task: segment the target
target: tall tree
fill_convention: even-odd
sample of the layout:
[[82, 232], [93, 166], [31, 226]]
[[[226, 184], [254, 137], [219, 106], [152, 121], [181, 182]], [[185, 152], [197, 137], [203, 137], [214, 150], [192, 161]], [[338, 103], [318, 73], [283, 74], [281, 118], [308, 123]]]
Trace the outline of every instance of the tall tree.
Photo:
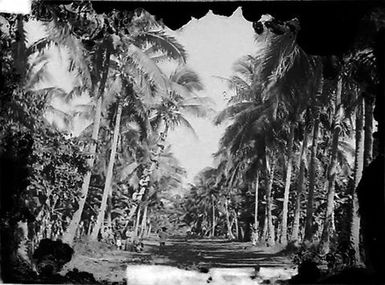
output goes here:
[[357, 194], [355, 190], [357, 187], [361, 179], [364, 165], [363, 158], [363, 100], [360, 95], [356, 109], [355, 138], [355, 149], [354, 172], [354, 186], [352, 196], [351, 231], [350, 236], [355, 252], [355, 258], [357, 263], [361, 263], [360, 252], [360, 219], [358, 215], [359, 206]]
[[369, 93], [365, 93], [364, 100], [364, 116], [365, 120], [364, 127], [364, 167], [366, 168], [370, 163], [373, 157], [373, 121], [374, 99], [374, 95]]
[[308, 193], [306, 210], [305, 227], [305, 234], [304, 239], [310, 241], [313, 236], [313, 223], [314, 199], [316, 172], [316, 158], [318, 146], [319, 132], [319, 113], [314, 119], [313, 124], [312, 135], [311, 156], [309, 164], [309, 188]]
[[[112, 190], [112, 179], [113, 171], [115, 160], [117, 146], [120, 130], [120, 123], [122, 112], [122, 103], [119, 99], [118, 106], [116, 115], [115, 124], [112, 142], [110, 156], [108, 164], [106, 177], [101, 204], [96, 222], [96, 223], [90, 236], [91, 240], [97, 240], [98, 235], [100, 228], [100, 226], [104, 219], [104, 215], [106, 208], [108, 196], [109, 196]], [[129, 87], [127, 82], [124, 83], [124, 89], [133, 90]], [[128, 93], [131, 91], [125, 91]]]
[[333, 125], [332, 141], [330, 153], [330, 161], [328, 166], [327, 181], [327, 205], [326, 210], [323, 230], [320, 244], [322, 252], [329, 252], [330, 248], [330, 239], [333, 234], [334, 205], [335, 189], [335, 184], [337, 165], [337, 155], [340, 132], [341, 132], [341, 127], [340, 123], [343, 115], [343, 111], [341, 103], [342, 89], [343, 84], [342, 80], [342, 76], [343, 75], [339, 74], [337, 82], [336, 94], [335, 95]]
[[265, 163], [267, 163], [266, 170], [266, 180], [265, 178], [266, 184], [266, 215], [267, 233], [267, 237], [266, 239], [269, 246], [273, 246], [275, 243], [275, 229], [273, 224], [272, 213], [272, 204], [273, 206], [272, 197], [272, 188], [275, 170], [276, 164], [274, 156], [274, 154], [272, 154], [270, 159]]
[[255, 234], [258, 239], [258, 207], [259, 199], [258, 201], [259, 191], [259, 179], [260, 173], [259, 175], [259, 170], [256, 171], [256, 176], [254, 184], [255, 186], [255, 193], [254, 204], [255, 202], [254, 211], [254, 224]]
[[287, 162], [286, 173], [285, 182], [284, 197], [282, 213], [281, 235], [281, 239], [280, 240], [281, 244], [287, 244], [287, 225], [288, 209], [289, 193], [291, 180], [292, 168], [293, 153], [294, 131], [294, 125], [290, 125], [290, 134], [287, 152]]
[[86, 200], [87, 199], [92, 172], [91, 172], [94, 165], [99, 134], [100, 125], [102, 114], [102, 110], [103, 98], [109, 70], [111, 51], [111, 43], [107, 38], [105, 44], [101, 52], [103, 62], [101, 66], [101, 70], [102, 74], [98, 88], [98, 94], [96, 98], [96, 108], [94, 117], [91, 141], [89, 148], [90, 157], [87, 161], [90, 169], [84, 177], [81, 191], [81, 195], [78, 204], [78, 208], [75, 212], [69, 225], [63, 237], [63, 241], [67, 243], [72, 244], [78, 227], [80, 222]]
[[[195, 132], [190, 123], [185, 116], [187, 114], [199, 117], [207, 116], [211, 108], [203, 104], [208, 102], [206, 98], [195, 95], [195, 91], [203, 90], [203, 86], [198, 75], [191, 69], [180, 64], [170, 76], [169, 81], [170, 89], [167, 90], [167, 96], [163, 97], [157, 107], [153, 109], [153, 117], [152, 124], [159, 133], [157, 147], [153, 152], [154, 154], [144, 170], [139, 183], [139, 190], [132, 195], [135, 202], [130, 212], [131, 217], [135, 212], [139, 202], [148, 189], [151, 175], [157, 166], [158, 160], [164, 149], [164, 146], [169, 129], [181, 125], [185, 127], [189, 130], [196, 136]], [[163, 125], [163, 131], [158, 130]]]
[[302, 195], [304, 188], [305, 172], [306, 162], [306, 158], [308, 146], [308, 132], [305, 125], [303, 128], [303, 137], [300, 155], [299, 160], [299, 173], [298, 178], [296, 195], [295, 204], [294, 217], [292, 233], [291, 238], [294, 242], [299, 240], [300, 220], [301, 209]]

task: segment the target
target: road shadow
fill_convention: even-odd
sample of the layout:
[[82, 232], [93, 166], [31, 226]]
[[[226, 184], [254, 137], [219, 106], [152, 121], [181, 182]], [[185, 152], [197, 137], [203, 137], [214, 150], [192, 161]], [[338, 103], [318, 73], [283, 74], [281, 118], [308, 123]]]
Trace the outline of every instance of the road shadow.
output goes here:
[[283, 254], [276, 252], [266, 252], [266, 249], [259, 249], [246, 243], [236, 242], [229, 242], [225, 240], [191, 240], [187, 241], [174, 239], [167, 242], [165, 247], [161, 249], [157, 246], [153, 246], [148, 250], [154, 256], [156, 255], [160, 257], [160, 262], [155, 262], [155, 264], [165, 264], [182, 268], [194, 266], [201, 267], [258, 267], [275, 267], [290, 266], [290, 261]]

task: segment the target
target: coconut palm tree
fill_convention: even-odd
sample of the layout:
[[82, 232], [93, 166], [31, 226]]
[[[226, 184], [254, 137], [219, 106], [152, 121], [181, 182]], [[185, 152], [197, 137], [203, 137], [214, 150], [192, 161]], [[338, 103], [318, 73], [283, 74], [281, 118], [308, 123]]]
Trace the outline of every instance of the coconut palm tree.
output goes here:
[[[53, 97], [68, 97], [69, 94], [64, 92], [58, 88], [47, 88], [36, 90], [36, 84], [49, 77], [46, 69], [49, 57], [44, 53], [52, 42], [61, 49], [71, 49], [72, 51], [70, 58], [69, 71], [79, 70], [83, 71], [83, 75], [89, 71], [85, 67], [83, 54], [79, 50], [81, 45], [78, 39], [72, 35], [67, 23], [58, 23], [59, 20], [58, 11], [50, 11], [51, 17], [48, 23], [45, 22], [47, 29], [47, 35], [41, 39], [27, 47], [23, 20], [21, 16], [18, 17], [18, 22], [17, 27], [20, 37], [15, 50], [17, 57], [16, 67], [24, 81], [25, 89], [31, 91], [39, 96], [44, 96], [46, 101], [50, 102]], [[67, 114], [58, 111], [50, 106], [44, 110], [49, 113], [59, 114], [63, 119], [68, 119]], [[32, 63], [27, 62], [34, 56], [36, 56]], [[33, 12], [39, 14], [40, 9], [35, 9]], [[41, 19], [38, 14], [36, 18]], [[83, 79], [88, 76], [82, 76]]]
[[[140, 201], [148, 188], [151, 174], [157, 167], [159, 157], [163, 151], [166, 139], [169, 129], [172, 129], [179, 125], [185, 127], [193, 133], [197, 137], [194, 130], [189, 122], [184, 115], [192, 115], [198, 117], [204, 117], [208, 115], [211, 109], [203, 104], [208, 102], [207, 98], [197, 96], [194, 92], [202, 90], [203, 86], [197, 74], [192, 70], [185, 66], [179, 65], [169, 78], [169, 87], [167, 96], [163, 97], [161, 101], [152, 111], [152, 118], [151, 123], [154, 128], [159, 131], [159, 138], [157, 143], [157, 147], [153, 152], [151, 159], [144, 171], [139, 182], [140, 187], [139, 191], [135, 192], [133, 196], [134, 201]], [[130, 217], [135, 213], [137, 205], [131, 208]], [[159, 130], [163, 127], [162, 131]]]
[[[373, 91], [378, 81], [378, 77], [376, 73], [376, 66], [374, 53], [372, 48], [367, 46], [367, 42], [359, 42], [363, 39], [359, 38], [353, 51], [347, 55], [344, 66], [345, 78], [350, 81], [354, 88], [353, 92], [356, 93], [355, 103], [355, 133], [356, 147], [354, 173], [354, 189], [357, 188], [359, 182], [361, 178], [363, 169], [368, 166], [372, 158], [373, 136], [373, 116], [374, 98]], [[351, 233], [351, 240], [356, 253], [355, 257], [357, 263], [361, 263], [359, 246], [360, 242], [360, 219], [358, 215], [358, 200], [356, 191], [354, 190], [352, 194]]]
[[[119, 127], [123, 105], [129, 106], [132, 102], [131, 98], [135, 96], [135, 92], [134, 85], [138, 86], [137, 89], [142, 90], [144, 86], [149, 91], [148, 85], [143, 83], [145, 77], [152, 81], [158, 90], [167, 90], [167, 83], [162, 72], [159, 68], [146, 53], [142, 52], [139, 47], [135, 46], [145, 43], [145, 38], [140, 31], [136, 31], [138, 39], [132, 38], [122, 37], [122, 42], [120, 54], [116, 58], [115, 63], [116, 67], [115, 72], [115, 76], [120, 78], [121, 89], [124, 96], [123, 100], [118, 99], [116, 120], [114, 136], [106, 179], [103, 197], [99, 214], [95, 226], [91, 235], [91, 239], [96, 240], [102, 224], [104, 220], [105, 211], [108, 197], [111, 191], [111, 187], [113, 168], [115, 161], [116, 148], [118, 139]], [[148, 35], [147, 43], [152, 44], [155, 50], [160, 43], [165, 46], [163, 50], [171, 46], [163, 43], [169, 41], [173, 42], [172, 38], [165, 36], [162, 43], [161, 33], [156, 32], [157, 38], [153, 43], [153, 35], [150, 30], [144, 29], [143, 33]], [[184, 61], [185, 56], [183, 48], [177, 52], [169, 52], [170, 55], [175, 56], [174, 60], [180, 60]], [[177, 48], [180, 46], [172, 46], [172, 48]], [[136, 70], [139, 64], [140, 70]], [[138, 20], [141, 19], [141, 15]], [[135, 83], [135, 77], [137, 78]]]
[[[110, 56], [114, 51], [115, 47], [113, 43], [115, 38], [109, 24], [104, 19], [102, 15], [97, 15], [90, 5], [81, 5], [73, 4], [71, 5], [64, 5], [50, 6], [49, 9], [42, 10], [48, 13], [36, 13], [37, 19], [42, 20], [48, 33], [44, 37], [30, 47], [31, 52], [43, 52], [49, 46], [54, 45], [62, 49], [69, 54], [69, 71], [76, 72], [77, 81], [76, 86], [78, 93], [73, 91], [70, 95], [77, 93], [78, 94], [89, 88], [91, 97], [95, 92], [95, 114], [91, 142], [89, 146], [89, 153], [90, 157], [87, 162], [90, 170], [94, 165], [96, 150], [96, 142], [98, 138], [104, 91], [109, 70]], [[73, 218], [64, 235], [63, 240], [71, 244], [75, 235], [78, 226], [88, 193], [89, 184], [91, 177], [91, 170], [84, 177], [83, 184], [78, 205], [78, 209], [74, 212]], [[70, 21], [62, 21], [63, 16], [68, 18]], [[67, 96], [67, 100], [71, 100], [72, 96]], [[87, 46], [83, 45], [87, 42]]]
[[303, 137], [300, 154], [299, 159], [299, 175], [297, 185], [296, 197], [295, 201], [294, 218], [291, 239], [293, 241], [298, 241], [299, 237], [300, 218], [301, 208], [301, 196], [303, 192], [304, 188], [305, 171], [306, 159], [308, 147], [308, 131], [306, 127], [307, 126], [303, 126], [302, 133], [303, 131]]
[[[178, 59], [184, 60], [185, 56], [183, 48], [171, 38], [163, 34], [160, 30], [160, 26], [155, 22], [154, 18], [147, 13], [137, 13], [135, 17], [131, 18], [131, 25], [126, 24], [114, 21], [116, 15], [113, 11], [109, 18], [102, 18], [103, 22], [106, 23], [104, 29], [100, 30], [98, 34], [105, 35], [99, 48], [93, 41], [91, 46], [91, 50], [97, 50], [92, 54], [95, 58], [91, 67], [91, 81], [99, 83], [99, 95], [97, 98], [93, 136], [97, 134], [97, 129], [99, 129], [101, 114], [101, 109], [105, 95], [103, 91], [109, 74], [110, 70], [111, 56], [115, 57], [124, 54], [125, 62], [128, 58], [131, 64], [121, 71], [125, 71], [134, 65], [139, 66], [148, 76], [150, 80], [164, 89], [165, 83], [159, 69], [137, 45], [144, 46], [148, 41], [152, 40], [152, 49], [155, 51], [163, 51], [171, 56], [178, 57]], [[88, 190], [91, 173], [88, 173], [84, 181], [80, 206], [74, 216], [76, 218], [71, 223], [66, 235], [69, 242], [73, 239], [73, 235], [79, 222]], [[126, 34], [122, 33], [117, 36], [108, 33], [118, 29], [124, 29]], [[112, 66], [116, 72], [116, 63], [113, 58]], [[96, 146], [91, 146], [91, 154], [96, 150]], [[108, 176], [107, 185], [109, 185], [111, 178]], [[130, 35], [135, 35], [135, 39], [130, 39]], [[102, 218], [99, 218], [97, 225], [101, 223]], [[100, 20], [100, 15], [94, 17]], [[95, 233], [91, 236], [95, 238]], [[123, 45], [126, 49], [122, 50]], [[93, 228], [96, 230], [99, 226]], [[88, 44], [90, 39], [87, 39]], [[99, 72], [100, 68], [102, 72]]]
[[332, 141], [330, 152], [330, 161], [328, 166], [327, 179], [328, 186], [327, 199], [327, 205], [324, 224], [321, 240], [321, 248], [323, 252], [328, 252], [330, 245], [330, 238], [333, 233], [333, 220], [335, 189], [335, 183], [337, 164], [337, 153], [340, 133], [341, 131], [341, 120], [343, 116], [343, 111], [341, 103], [342, 89], [343, 83], [341, 74], [340, 74], [337, 81], [337, 85], [335, 97], [334, 108], [333, 126]]
[[355, 190], [357, 187], [361, 179], [364, 165], [363, 160], [363, 110], [363, 98], [359, 98], [359, 101], [356, 108], [355, 137], [355, 148], [354, 171], [354, 186], [352, 196], [351, 237], [352, 242], [355, 252], [355, 256], [356, 262], [361, 263], [360, 252], [360, 220], [358, 214], [359, 207], [358, 202], [357, 194]]
[[[286, 174], [283, 208], [283, 214], [281, 243], [286, 243], [287, 237], [287, 213], [292, 164], [292, 149], [294, 137], [294, 129], [302, 114], [310, 102], [310, 98], [314, 97], [321, 80], [321, 66], [319, 57], [310, 57], [297, 45], [296, 38], [299, 28], [298, 20], [294, 19], [281, 24], [276, 22], [274, 18], [269, 15], [265, 15], [256, 23], [254, 27], [258, 35], [255, 39], [264, 46], [258, 55], [256, 62], [259, 66], [257, 69], [258, 76], [254, 76], [254, 91], [261, 92], [263, 100], [276, 98], [276, 104], [282, 103], [284, 109], [288, 116], [290, 133], [288, 142]], [[278, 111], [278, 106], [274, 108], [274, 113]]]

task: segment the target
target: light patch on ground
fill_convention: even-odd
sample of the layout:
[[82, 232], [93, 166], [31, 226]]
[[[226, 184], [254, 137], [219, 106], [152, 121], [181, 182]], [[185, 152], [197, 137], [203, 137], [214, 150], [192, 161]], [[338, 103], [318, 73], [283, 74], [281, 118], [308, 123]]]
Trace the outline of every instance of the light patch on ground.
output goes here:
[[222, 284], [225, 285], [251, 285], [260, 284], [264, 281], [268, 280], [272, 283], [278, 280], [282, 281], [290, 279], [293, 276], [297, 274], [296, 268], [261, 268], [257, 274], [254, 268], [211, 268], [208, 273], [203, 273], [195, 271], [185, 270], [170, 266], [158, 265], [128, 265], [127, 270], [127, 285], [162, 285], [160, 284], [174, 285], [213, 284], [218, 285]]

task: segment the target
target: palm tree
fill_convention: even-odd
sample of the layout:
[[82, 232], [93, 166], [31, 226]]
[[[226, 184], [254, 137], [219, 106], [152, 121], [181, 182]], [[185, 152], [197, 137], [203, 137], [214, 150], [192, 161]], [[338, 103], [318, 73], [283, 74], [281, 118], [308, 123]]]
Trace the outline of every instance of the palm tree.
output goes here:
[[267, 237], [266, 239], [269, 246], [273, 246], [275, 243], [275, 231], [272, 220], [272, 188], [276, 164], [274, 154], [272, 152], [270, 160], [267, 156], [266, 161], [266, 180], [265, 178], [266, 184], [266, 213], [267, 233]]
[[[194, 92], [202, 90], [203, 86], [197, 74], [192, 70], [185, 66], [179, 65], [175, 71], [170, 75], [169, 82], [170, 89], [168, 91], [167, 96], [163, 97], [161, 101], [156, 108], [153, 109], [153, 114], [152, 124], [158, 131], [162, 125], [164, 127], [163, 131], [159, 132], [159, 138], [157, 144], [157, 148], [154, 152], [154, 156], [151, 158], [151, 162], [144, 170], [139, 183], [141, 187], [138, 192], [133, 194], [134, 201], [140, 201], [148, 188], [151, 174], [157, 166], [159, 157], [163, 151], [166, 139], [169, 129], [181, 125], [185, 127], [189, 130], [196, 136], [195, 132], [191, 125], [184, 115], [187, 114], [202, 117], [209, 115], [210, 109], [202, 103], [208, 102], [206, 98], [194, 95]], [[137, 206], [136, 204], [131, 208], [130, 217], [132, 217], [136, 210]]]
[[360, 219], [358, 213], [359, 208], [357, 194], [355, 190], [357, 187], [361, 179], [364, 165], [363, 160], [363, 99], [359, 97], [359, 101], [356, 108], [355, 141], [355, 149], [354, 172], [354, 186], [352, 196], [352, 206], [351, 237], [352, 242], [355, 252], [355, 258], [357, 263], [361, 263], [360, 252]]
[[[224, 141], [234, 154], [245, 143], [253, 139], [253, 130], [259, 128], [258, 124], [269, 124], [266, 120], [270, 120], [270, 125], [279, 115], [280, 119], [288, 114], [290, 122], [296, 122], [309, 103], [309, 99], [314, 95], [320, 79], [320, 65], [319, 58], [308, 57], [295, 41], [299, 26], [296, 19], [285, 23], [280, 27], [281, 33], [276, 33], [272, 29], [270, 24], [275, 21], [270, 15], [262, 18], [258, 23], [264, 27], [263, 33], [255, 39], [264, 45], [260, 52], [255, 58], [250, 56], [238, 63], [240, 76], [235, 76], [229, 80], [231, 87], [237, 91], [233, 99], [234, 104], [218, 115], [217, 124], [227, 118], [235, 118], [232, 127], [227, 129], [227, 137]], [[291, 154], [294, 136], [290, 135], [286, 184], [286, 190], [284, 202], [285, 217], [287, 217], [288, 190], [290, 185], [291, 167]], [[287, 226], [287, 218], [283, 222], [283, 233], [286, 238]], [[294, 125], [289, 128], [294, 130]]]
[[[375, 72], [376, 68], [375, 59], [372, 48], [358, 46], [347, 57], [344, 67], [346, 78], [350, 78], [355, 89], [356, 96], [355, 113], [356, 120], [355, 129], [355, 139], [356, 143], [354, 173], [354, 189], [352, 195], [352, 201], [351, 226], [350, 230], [351, 240], [356, 253], [355, 258], [357, 263], [361, 263], [360, 252], [360, 218], [358, 215], [358, 201], [356, 189], [361, 178], [363, 169], [369, 165], [372, 159], [373, 135], [373, 115], [374, 99], [373, 90], [378, 80], [377, 75]], [[364, 42], [364, 46], [368, 44]], [[361, 91], [361, 95], [357, 94]]]
[[197, 175], [194, 179], [194, 185], [197, 190], [196, 194], [198, 194], [194, 203], [196, 203], [202, 214], [203, 211], [204, 215], [200, 214], [197, 215], [202, 215], [203, 219], [201, 223], [211, 224], [212, 225], [203, 232], [204, 236], [210, 232], [211, 237], [215, 237], [215, 231], [217, 224], [217, 212], [216, 210], [218, 205], [220, 193], [217, 184], [216, 186], [217, 179], [217, 175], [218, 169], [210, 167], [207, 167], [197, 174]]
[[[91, 170], [94, 164], [101, 116], [104, 92], [109, 71], [110, 61], [110, 56], [113, 52], [115, 47], [114, 42], [115, 37], [111, 32], [111, 26], [104, 20], [102, 15], [97, 15], [90, 5], [80, 5], [74, 4], [66, 5], [50, 6], [48, 10], [48, 22], [45, 13], [35, 15], [39, 19], [43, 19], [48, 34], [30, 47], [31, 52], [37, 51], [41, 52], [52, 44], [71, 52], [69, 54], [69, 70], [77, 72], [78, 83], [77, 90], [81, 92], [89, 87], [91, 90], [90, 95], [96, 94], [95, 98], [96, 104], [93, 126], [92, 139], [89, 148], [89, 153], [90, 157], [87, 162], [90, 170], [84, 177], [83, 183], [77, 209], [63, 237], [64, 241], [72, 244], [83, 210], [88, 193], [89, 185], [91, 177]], [[70, 21], [61, 21], [64, 14]], [[67, 96], [68, 101], [73, 96]], [[85, 48], [85, 43], [87, 43], [87, 48]]]
[[287, 242], [287, 226], [288, 208], [289, 194], [290, 186], [292, 171], [292, 162], [293, 158], [292, 151], [293, 153], [294, 135], [294, 125], [290, 125], [290, 132], [288, 144], [287, 157], [287, 164], [285, 182], [284, 196], [282, 214], [281, 234], [281, 238], [280, 240], [281, 244], [286, 244]]
[[111, 37], [107, 37], [101, 46], [100, 51], [102, 58], [102, 63], [100, 67], [100, 70], [102, 74], [98, 87], [94, 84], [93, 90], [98, 89], [96, 100], [96, 105], [94, 117], [93, 122], [93, 126], [90, 146], [89, 147], [89, 153], [90, 157], [87, 162], [89, 167], [89, 171], [87, 173], [84, 177], [80, 197], [78, 203], [78, 208], [73, 215], [70, 224], [67, 229], [63, 237], [63, 241], [72, 244], [77, 230], [88, 194], [89, 187], [91, 179], [92, 172], [91, 172], [94, 165], [96, 153], [97, 143], [99, 135], [100, 124], [102, 116], [102, 107], [105, 88], [110, 67], [110, 58], [112, 51], [111, 41]]
[[[16, 67], [19, 71], [24, 79], [25, 83], [25, 88], [28, 90], [34, 90], [36, 84], [47, 77], [46, 69], [48, 57], [44, 53], [50, 45], [53, 44], [63, 50], [67, 49], [71, 50], [69, 66], [69, 71], [78, 71], [79, 78], [84, 82], [86, 87], [89, 82], [89, 71], [85, 64], [85, 59], [83, 55], [81, 42], [79, 38], [73, 36], [72, 31], [70, 27], [72, 23], [60, 21], [60, 16], [58, 16], [64, 7], [60, 6], [55, 9], [48, 9], [51, 17], [48, 22], [43, 23], [46, 27], [47, 35], [27, 48], [25, 41], [24, 23], [21, 16], [18, 17], [18, 31], [21, 37], [16, 49], [17, 57]], [[39, 93], [45, 93], [46, 98], [48, 101], [55, 96], [67, 97], [71, 94], [67, 94], [64, 92], [57, 92], [59, 88], [45, 88], [45, 90], [39, 90]], [[28, 64], [28, 60], [29, 56], [37, 54], [37, 59], [32, 64]], [[41, 19], [40, 14], [39, 16], [40, 9], [35, 9], [33, 13], [37, 13], [37, 19]], [[57, 114], [57, 110], [50, 108], [48, 112], [55, 111]], [[33, 71], [33, 76], [24, 76], [22, 75], [27, 75]], [[88, 160], [88, 165], [92, 164], [92, 158]]]
[[[148, 77], [148, 79], [153, 81], [156, 87], [160, 90], [167, 90], [167, 83], [162, 72], [146, 53], [142, 52], [136, 45], [144, 41], [144, 37], [141, 33], [141, 31], [136, 31], [137, 35], [137, 39], [130, 39], [127, 37], [122, 37], [122, 47], [121, 52], [118, 56], [116, 61], [116, 76], [121, 77], [122, 90], [125, 95], [125, 100], [128, 100], [127, 105], [131, 103], [131, 99], [134, 95], [135, 91], [132, 85], [134, 80], [133, 76], [139, 77], [136, 81], [139, 88], [143, 86], [143, 78]], [[112, 147], [110, 161], [109, 163], [100, 211], [95, 226], [91, 235], [91, 239], [96, 240], [104, 219], [105, 211], [108, 197], [111, 191], [111, 183], [117, 143], [118, 137], [117, 133], [115, 141], [115, 132]], [[164, 36], [162, 40], [161, 34], [149, 31], [145, 29], [143, 32], [148, 36], [147, 40], [155, 49], [158, 45], [163, 44], [163, 49], [170, 47], [167, 43], [167, 41], [174, 42], [172, 38]], [[123, 107], [122, 102], [118, 102], [117, 107], [117, 114], [116, 118], [115, 131], [119, 133], [120, 115]], [[172, 56], [177, 56], [175, 60], [184, 60], [184, 50], [180, 49], [179, 51], [169, 52]], [[136, 66], [134, 65], [139, 65], [142, 72], [135, 72]], [[176, 45], [171, 47], [175, 49], [180, 47]], [[157, 36], [155, 41], [153, 37], [155, 33]]]
[[317, 93], [314, 98], [313, 103], [311, 108], [312, 116], [312, 136], [311, 155], [309, 165], [309, 188], [308, 193], [306, 210], [305, 227], [305, 232], [304, 239], [310, 241], [313, 236], [313, 226], [314, 194], [316, 185], [316, 169], [318, 146], [319, 135], [320, 127], [320, 116], [322, 111], [325, 107], [330, 101], [330, 93], [326, 91], [325, 92], [326, 88], [324, 88], [324, 79], [322, 78], [320, 82], [319, 88]]
[[[98, 216], [97, 221], [91, 234], [91, 239], [96, 240], [99, 232], [100, 228], [98, 229], [100, 222], [100, 217], [102, 212], [104, 219], [104, 214], [106, 207], [108, 195], [109, 191], [110, 192], [112, 176], [113, 174], [113, 169], [115, 158], [118, 139], [119, 132], [120, 128], [120, 123], [122, 112], [122, 103], [119, 101], [115, 122], [114, 132], [113, 136], [110, 156], [107, 169], [105, 186], [104, 187], [103, 193], [107, 193], [107, 195], [103, 195], [101, 203], [101, 207], [99, 208], [99, 212]], [[125, 88], [130, 89], [126, 85]], [[96, 237], [94, 236], [96, 231]]]
[[255, 184], [255, 195], [254, 204], [255, 202], [254, 211], [254, 225], [256, 238], [258, 239], [258, 205], [259, 185], [259, 181], [260, 173], [258, 169], [256, 173]]
[[297, 190], [295, 204], [294, 217], [292, 233], [291, 238], [294, 241], [298, 241], [299, 237], [300, 218], [301, 208], [301, 196], [303, 192], [304, 186], [306, 158], [308, 146], [308, 131], [307, 131], [305, 126], [303, 126], [303, 137], [300, 155], [299, 160], [299, 175], [297, 185]]
[[[146, 211], [146, 205], [151, 205], [157, 202], [155, 198], [173, 201], [173, 197], [179, 192], [182, 186], [183, 177], [184, 177], [186, 173], [184, 169], [180, 166], [179, 162], [175, 157], [171, 151], [171, 145], [166, 145], [164, 150], [159, 158], [159, 167], [155, 169], [151, 177], [151, 185], [152, 185], [143, 200], [142, 205], [143, 203]], [[143, 223], [144, 216], [142, 219], [142, 225]]]
[[337, 153], [339, 140], [339, 136], [341, 131], [341, 127], [340, 123], [343, 115], [343, 111], [341, 103], [342, 87], [342, 78], [341, 73], [338, 78], [336, 92], [335, 96], [333, 125], [332, 143], [331, 147], [330, 160], [328, 168], [327, 177], [328, 190], [327, 195], [327, 205], [324, 224], [320, 245], [323, 252], [328, 252], [330, 245], [330, 238], [333, 233], [333, 221], [335, 189], [335, 183], [337, 164]]

